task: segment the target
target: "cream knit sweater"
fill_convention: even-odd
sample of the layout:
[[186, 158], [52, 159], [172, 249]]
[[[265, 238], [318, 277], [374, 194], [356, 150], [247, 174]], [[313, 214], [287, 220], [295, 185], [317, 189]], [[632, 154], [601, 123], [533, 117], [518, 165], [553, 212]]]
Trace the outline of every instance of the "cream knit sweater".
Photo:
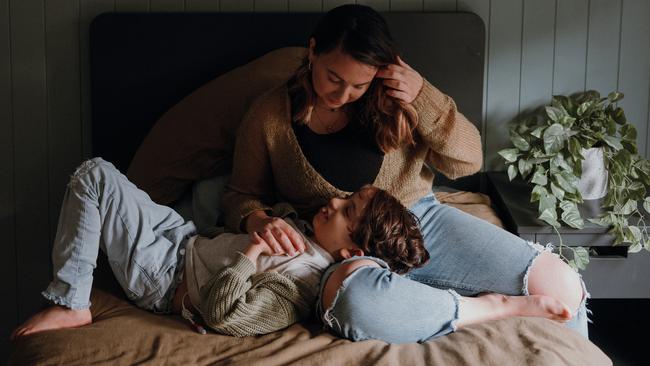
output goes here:
[[[253, 103], [239, 127], [234, 155], [232, 176], [223, 198], [223, 209], [226, 214], [226, 227], [239, 233], [242, 228], [242, 220], [256, 210], [270, 211], [270, 206], [277, 202], [288, 202], [295, 208], [302, 219], [309, 220], [332, 196], [346, 194], [325, 180], [311, 165], [304, 156], [291, 126], [290, 101], [286, 83], [264, 94]], [[480, 170], [482, 163], [482, 153], [480, 133], [457, 109], [453, 100], [425, 81], [421, 90], [413, 103], [420, 117], [416, 132], [416, 146], [405, 146], [386, 154], [377, 177], [372, 184], [388, 191], [408, 207], [431, 191], [433, 174], [426, 164], [430, 164], [451, 179], [472, 174]]]

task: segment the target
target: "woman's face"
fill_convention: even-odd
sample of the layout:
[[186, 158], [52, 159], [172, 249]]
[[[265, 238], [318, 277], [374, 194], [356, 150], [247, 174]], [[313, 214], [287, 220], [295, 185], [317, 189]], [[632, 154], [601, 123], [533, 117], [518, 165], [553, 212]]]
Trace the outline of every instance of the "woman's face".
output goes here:
[[337, 48], [327, 53], [322, 53], [316, 56], [313, 52], [315, 41], [312, 37], [310, 41], [309, 57], [312, 64], [312, 80], [314, 89], [318, 97], [318, 105], [330, 109], [339, 108], [348, 103], [353, 102], [361, 97], [368, 89], [379, 68], [373, 66], [361, 63], [350, 56], [342, 52]]

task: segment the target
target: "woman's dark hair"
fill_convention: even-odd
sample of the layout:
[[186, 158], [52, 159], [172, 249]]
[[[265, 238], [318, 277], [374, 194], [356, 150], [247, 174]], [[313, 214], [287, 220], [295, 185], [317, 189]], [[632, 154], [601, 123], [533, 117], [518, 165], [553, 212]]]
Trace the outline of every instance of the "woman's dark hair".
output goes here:
[[[397, 63], [398, 52], [387, 25], [379, 13], [367, 6], [350, 4], [337, 7], [325, 14], [310, 36], [315, 40], [314, 54], [327, 53], [339, 48], [341, 52], [350, 56], [359, 62], [379, 68]], [[345, 108], [349, 118], [353, 118], [374, 130], [376, 142], [384, 153], [397, 148], [404, 144], [414, 144], [413, 133], [418, 121], [417, 113], [411, 105], [386, 95], [382, 81], [375, 79], [361, 98]], [[289, 84], [292, 105], [293, 119], [299, 123], [308, 123], [317, 97], [313, 88], [308, 56], [306, 57]]]
[[360, 195], [365, 190], [375, 192], [366, 205], [360, 218], [351, 234], [351, 239], [367, 254], [384, 260], [394, 272], [401, 274], [406, 273], [412, 269], [423, 266], [429, 259], [429, 254], [424, 245], [424, 241], [419, 228], [417, 217], [405, 207], [393, 196], [384, 190], [368, 185], [361, 188]]

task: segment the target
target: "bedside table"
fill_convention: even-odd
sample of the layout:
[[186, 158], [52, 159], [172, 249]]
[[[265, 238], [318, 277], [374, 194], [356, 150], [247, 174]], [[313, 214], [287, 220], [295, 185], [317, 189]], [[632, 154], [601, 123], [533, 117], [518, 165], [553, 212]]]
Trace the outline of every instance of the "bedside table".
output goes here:
[[[563, 225], [559, 230], [565, 246], [583, 246], [590, 251], [590, 261], [586, 270], [580, 271], [593, 298], [650, 298], [650, 252], [645, 250], [628, 255], [626, 246], [622, 245], [613, 247], [613, 236], [607, 234], [608, 229], [589, 222], [585, 219], [597, 217], [600, 211], [600, 200], [590, 200], [578, 206], [585, 223], [584, 229], [577, 230]], [[505, 172], [486, 172], [486, 193], [492, 198], [493, 203], [507, 230], [525, 239], [545, 245], [549, 242], [559, 247], [559, 238], [551, 226], [537, 218], [537, 202], [531, 203], [530, 198], [531, 187], [521, 179], [510, 182]]]

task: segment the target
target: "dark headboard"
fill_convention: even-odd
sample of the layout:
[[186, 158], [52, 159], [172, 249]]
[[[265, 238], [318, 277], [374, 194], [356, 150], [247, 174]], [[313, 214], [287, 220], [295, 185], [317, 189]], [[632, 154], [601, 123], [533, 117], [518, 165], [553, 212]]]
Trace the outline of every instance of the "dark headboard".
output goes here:
[[[90, 28], [91, 93], [92, 113], [92, 153], [112, 162], [124, 172], [140, 143], [154, 123], [163, 113], [191, 92], [217, 76], [277, 48], [288, 46], [306, 46], [309, 34], [322, 14], [312, 13], [106, 13], [95, 18]], [[406, 61], [441, 90], [454, 98], [462, 112], [479, 127], [481, 123], [485, 32], [482, 20], [472, 13], [385, 13], [385, 17]]]

